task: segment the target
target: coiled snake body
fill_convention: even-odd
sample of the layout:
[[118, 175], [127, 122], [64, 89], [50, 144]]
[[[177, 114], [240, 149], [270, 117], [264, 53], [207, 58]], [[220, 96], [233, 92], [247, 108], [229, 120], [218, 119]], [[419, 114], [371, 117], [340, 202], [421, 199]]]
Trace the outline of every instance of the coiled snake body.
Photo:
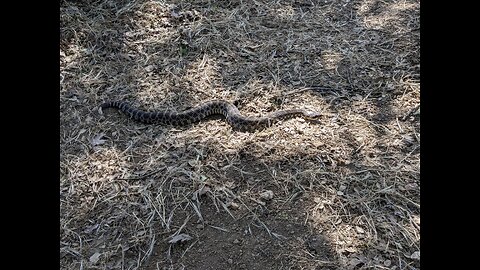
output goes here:
[[132, 119], [140, 122], [150, 124], [154, 123], [159, 124], [179, 126], [183, 126], [198, 122], [207, 117], [214, 115], [223, 115], [228, 123], [235, 129], [243, 131], [251, 131], [263, 129], [270, 126], [278, 121], [300, 116], [308, 120], [313, 120], [318, 118], [320, 114], [315, 112], [311, 112], [301, 109], [292, 109], [273, 112], [263, 117], [249, 117], [241, 115], [236, 106], [224, 100], [213, 100], [204, 103], [198, 106], [181, 112], [169, 111], [159, 111], [149, 112], [138, 109], [131, 106], [127, 103], [123, 101], [113, 101], [105, 102], [100, 106], [102, 110], [111, 107], [116, 108]]

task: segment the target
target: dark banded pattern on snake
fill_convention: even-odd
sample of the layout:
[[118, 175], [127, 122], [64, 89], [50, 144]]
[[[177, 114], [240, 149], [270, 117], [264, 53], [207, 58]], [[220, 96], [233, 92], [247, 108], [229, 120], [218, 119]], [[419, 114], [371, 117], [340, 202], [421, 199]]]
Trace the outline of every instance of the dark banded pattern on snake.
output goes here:
[[126, 102], [122, 101], [113, 101], [105, 102], [100, 106], [102, 110], [108, 108], [116, 108], [125, 114], [130, 118], [136, 121], [148, 124], [157, 124], [179, 126], [184, 126], [198, 122], [212, 115], [223, 115], [228, 123], [236, 130], [247, 131], [251, 131], [263, 129], [270, 126], [279, 121], [295, 117], [302, 117], [308, 120], [312, 120], [317, 118], [321, 115], [319, 113], [311, 112], [301, 109], [292, 109], [279, 111], [271, 113], [263, 117], [250, 117], [241, 115], [236, 106], [224, 100], [213, 100], [201, 104], [191, 109], [180, 112], [171, 111], [169, 110], [148, 112], [133, 107]]

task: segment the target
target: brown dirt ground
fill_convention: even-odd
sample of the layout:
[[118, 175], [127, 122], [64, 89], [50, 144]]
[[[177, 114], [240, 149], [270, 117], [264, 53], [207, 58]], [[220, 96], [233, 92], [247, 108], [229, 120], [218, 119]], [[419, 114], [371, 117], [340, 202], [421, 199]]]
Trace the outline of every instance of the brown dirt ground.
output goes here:
[[[61, 269], [412, 269], [420, 269], [420, 99], [419, 0], [344, 0], [210, 1], [89, 0], [91, 1], [61, 1], [60, 50], [61, 118], [60, 247]], [[138, 124], [111, 109], [100, 116], [97, 110], [98, 104], [111, 99], [127, 100], [142, 108], [182, 110], [211, 99], [238, 101], [240, 110], [247, 115], [260, 115], [280, 109], [302, 108], [323, 113], [317, 124], [297, 118], [285, 121], [265, 130], [252, 133], [234, 131], [222, 120], [209, 120], [185, 128]]]

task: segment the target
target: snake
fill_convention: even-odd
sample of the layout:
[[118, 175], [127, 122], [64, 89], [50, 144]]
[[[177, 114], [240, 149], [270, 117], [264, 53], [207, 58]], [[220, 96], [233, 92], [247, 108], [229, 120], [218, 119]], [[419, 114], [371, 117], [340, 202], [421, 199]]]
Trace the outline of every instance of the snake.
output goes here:
[[147, 124], [155, 124], [177, 126], [185, 126], [199, 122], [208, 117], [215, 115], [221, 115], [233, 129], [241, 131], [250, 131], [261, 130], [272, 126], [274, 123], [296, 117], [301, 117], [307, 120], [317, 120], [321, 113], [308, 111], [303, 109], [289, 109], [273, 112], [261, 117], [243, 116], [235, 105], [225, 100], [211, 100], [184, 111], [178, 112], [170, 110], [150, 111], [145, 111], [134, 107], [125, 101], [107, 101], [100, 105], [100, 112], [102, 113], [104, 109], [110, 108], [114, 108], [120, 111], [135, 121]]

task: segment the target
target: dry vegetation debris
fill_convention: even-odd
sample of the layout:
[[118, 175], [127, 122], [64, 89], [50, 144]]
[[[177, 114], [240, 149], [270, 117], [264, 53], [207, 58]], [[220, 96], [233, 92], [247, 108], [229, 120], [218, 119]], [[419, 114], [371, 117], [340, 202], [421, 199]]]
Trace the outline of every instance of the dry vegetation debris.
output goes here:
[[[420, 162], [419, 1], [331, 0], [221, 1], [84, 0], [61, 2], [60, 33], [61, 134], [60, 237], [61, 269], [205, 269], [420, 269]], [[256, 116], [280, 109], [302, 108], [323, 113], [319, 125], [293, 118], [260, 132], [248, 133], [233, 131], [224, 121], [214, 120], [180, 128], [138, 124], [114, 112], [101, 116], [96, 113], [98, 104], [111, 99], [126, 99], [143, 108], [163, 108], [182, 110], [210, 99], [238, 101], [242, 113]]]

